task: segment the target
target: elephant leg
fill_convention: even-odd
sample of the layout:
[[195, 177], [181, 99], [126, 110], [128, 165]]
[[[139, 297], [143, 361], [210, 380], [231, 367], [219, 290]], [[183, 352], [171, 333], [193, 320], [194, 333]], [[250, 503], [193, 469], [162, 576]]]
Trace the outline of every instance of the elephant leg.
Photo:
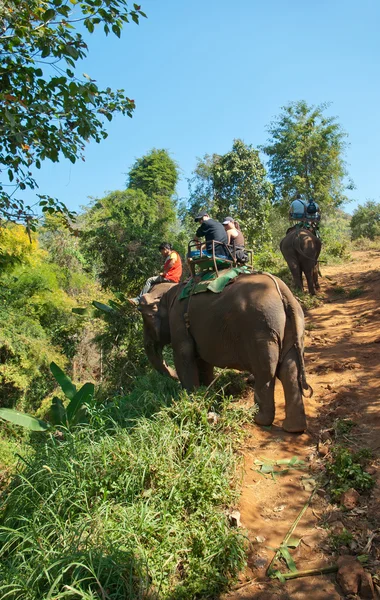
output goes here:
[[259, 411], [255, 414], [254, 419], [255, 423], [262, 426], [268, 426], [272, 425], [275, 415], [274, 391], [275, 383], [275, 376], [266, 381], [261, 381], [261, 378], [255, 378], [255, 391], [254, 395], [255, 403], [258, 405]]
[[200, 385], [209, 386], [213, 382], [214, 378], [214, 367], [198, 357], [197, 363], [199, 378]]
[[301, 267], [297, 259], [293, 259], [288, 261], [287, 262], [293, 278], [294, 284], [295, 287], [303, 292], [303, 288], [302, 273]]
[[306, 430], [306, 419], [303, 399], [298, 380], [298, 358], [296, 349], [293, 346], [290, 351], [286, 354], [280, 366], [278, 376], [284, 388], [285, 402], [285, 419], [282, 426], [285, 431], [293, 433], [300, 433]]
[[191, 337], [187, 336], [186, 340], [181, 342], [180, 344], [173, 343], [173, 354], [176, 371], [182, 385], [189, 393], [200, 386], [200, 379], [198, 366], [196, 356], [194, 343]]
[[275, 416], [274, 390], [275, 386], [275, 378], [279, 357], [279, 350], [277, 342], [270, 342], [262, 341], [260, 345], [259, 364], [257, 368], [251, 370], [255, 378], [255, 390], [254, 394], [255, 402], [258, 405], [259, 409], [254, 418], [255, 422], [259, 425], [268, 426], [272, 424]]
[[310, 295], [315, 295], [316, 293], [314, 285], [314, 268], [308, 270], [304, 272], [306, 277], [308, 288]]
[[319, 271], [318, 264], [314, 266], [313, 275], [314, 286], [316, 290], [318, 290], [320, 289], [320, 285], [318, 279]]

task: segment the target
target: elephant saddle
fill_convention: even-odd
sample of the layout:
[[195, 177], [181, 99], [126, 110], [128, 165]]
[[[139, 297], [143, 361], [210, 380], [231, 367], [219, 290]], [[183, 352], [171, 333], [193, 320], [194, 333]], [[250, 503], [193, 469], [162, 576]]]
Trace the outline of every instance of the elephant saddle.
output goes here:
[[253, 272], [248, 266], [241, 266], [239, 267], [234, 267], [229, 269], [225, 269], [218, 274], [215, 272], [206, 272], [204, 275], [193, 277], [187, 282], [181, 291], [179, 298], [181, 300], [189, 297], [192, 295], [208, 291], [215, 293], [221, 293], [228, 284], [237, 277], [242, 274], [248, 274]]

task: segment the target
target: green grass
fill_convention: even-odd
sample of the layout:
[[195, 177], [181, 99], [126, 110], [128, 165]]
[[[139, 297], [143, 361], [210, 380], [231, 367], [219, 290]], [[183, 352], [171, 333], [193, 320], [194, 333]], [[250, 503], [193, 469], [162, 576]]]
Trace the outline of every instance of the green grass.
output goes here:
[[353, 299], [359, 297], [364, 294], [366, 290], [364, 288], [360, 287], [356, 288], [353, 288], [349, 290], [347, 295], [349, 299]]
[[[119, 600], [212, 598], [218, 596], [232, 581], [245, 562], [245, 539], [241, 531], [230, 527], [225, 509], [236, 504], [240, 469], [233, 445], [247, 416], [246, 411], [232, 410], [228, 399], [200, 393], [190, 396], [178, 391], [176, 383], [154, 375], [139, 380], [132, 395], [92, 409], [90, 425], [63, 434], [61, 438], [45, 436], [44, 443], [38, 445], [32, 464], [19, 469], [18, 474], [0, 506], [0, 597], [15, 600], [30, 600], [71, 598]], [[220, 418], [215, 426], [207, 422], [208, 411], [218, 412]]]
[[371, 451], [365, 448], [354, 453], [349, 449], [343, 446], [335, 446], [332, 450], [332, 462], [326, 464], [326, 473], [328, 481], [327, 488], [331, 496], [334, 501], [339, 501], [340, 495], [352, 487], [359, 492], [369, 491], [373, 486], [375, 482], [372, 476], [364, 470], [364, 467], [371, 457]]
[[348, 530], [344, 528], [342, 532], [338, 534], [330, 534], [329, 538], [330, 542], [331, 545], [334, 550], [338, 550], [341, 546], [349, 546], [351, 542], [352, 542], [354, 538], [352, 534]]

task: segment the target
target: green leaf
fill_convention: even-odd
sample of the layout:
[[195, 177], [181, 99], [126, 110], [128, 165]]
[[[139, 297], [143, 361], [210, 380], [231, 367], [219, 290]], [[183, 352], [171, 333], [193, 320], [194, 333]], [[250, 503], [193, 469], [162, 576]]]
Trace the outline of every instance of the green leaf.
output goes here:
[[115, 313], [115, 310], [109, 306], [99, 302], [95, 301], [93, 301], [92, 304], [99, 310], [106, 313], [113, 314]]
[[273, 473], [274, 469], [273, 465], [263, 464], [261, 468], [261, 472], [266, 474]]
[[66, 45], [65, 48], [65, 52], [70, 56], [76, 60], [79, 56], [78, 51], [71, 45]]
[[66, 409], [68, 422], [72, 423], [76, 414], [78, 410], [81, 406], [89, 401], [94, 395], [95, 388], [93, 383], [85, 383], [75, 395], [70, 402]]
[[50, 365], [50, 369], [54, 377], [60, 386], [66, 397], [70, 399], [73, 399], [77, 392], [76, 387], [71, 381], [69, 377], [59, 368], [53, 361]]
[[119, 38], [120, 38], [121, 32], [121, 30], [119, 26], [117, 25], [113, 25], [112, 28], [113, 33]]
[[62, 424], [66, 425], [67, 421], [67, 415], [66, 410], [62, 402], [59, 398], [55, 396], [52, 400], [50, 411], [50, 415], [52, 422], [56, 425]]
[[46, 10], [42, 17], [43, 21], [46, 22], [54, 18], [56, 13], [57, 12], [53, 9], [51, 8], [47, 10]]
[[269, 570], [268, 573], [269, 577], [274, 578], [278, 578], [281, 583], [285, 583], [286, 581], [286, 580], [283, 574], [278, 570]]
[[298, 571], [295, 563], [288, 550], [287, 546], [281, 546], [280, 549], [280, 553], [286, 562], [287, 565], [290, 571], [294, 572]]
[[12, 409], [2, 408], [0, 411], [0, 418], [17, 425], [19, 425], [33, 431], [46, 431], [50, 429], [50, 425], [46, 422], [38, 419], [30, 415]]

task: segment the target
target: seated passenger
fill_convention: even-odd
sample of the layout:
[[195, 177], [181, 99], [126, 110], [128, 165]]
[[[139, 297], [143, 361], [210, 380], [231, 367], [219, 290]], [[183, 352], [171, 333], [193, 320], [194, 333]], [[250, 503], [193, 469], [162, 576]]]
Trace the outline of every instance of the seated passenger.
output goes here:
[[162, 272], [159, 275], [148, 278], [142, 290], [138, 296], [134, 298], [129, 298], [128, 300], [133, 306], [138, 306], [142, 296], [150, 291], [153, 285], [160, 283], [177, 283], [180, 281], [182, 273], [182, 264], [180, 256], [173, 248], [171, 244], [167, 242], [164, 242], [159, 245], [159, 250], [162, 256], [165, 260]]
[[306, 207], [306, 217], [308, 220], [315, 221], [319, 221], [320, 219], [320, 212], [319, 205], [312, 199], [310, 199]]
[[223, 220], [222, 224], [224, 227], [227, 234], [228, 240], [228, 245], [232, 245], [235, 247], [244, 247], [245, 244], [244, 237], [240, 229], [239, 223], [231, 217], [227, 217]]
[[225, 247], [228, 243], [228, 238], [225, 230], [222, 224], [215, 220], [209, 217], [208, 213], [206, 211], [202, 211], [193, 219], [201, 224], [200, 225], [196, 232], [195, 240], [205, 237], [206, 241], [206, 250], [212, 254], [213, 248], [213, 241], [221, 243], [219, 244], [215, 243], [215, 255], [223, 257], [229, 258], [228, 252]]
[[290, 208], [289, 217], [292, 220], [301, 220], [305, 219], [306, 215], [306, 203], [305, 201], [301, 199], [301, 195], [299, 193], [296, 198], [291, 204]]

